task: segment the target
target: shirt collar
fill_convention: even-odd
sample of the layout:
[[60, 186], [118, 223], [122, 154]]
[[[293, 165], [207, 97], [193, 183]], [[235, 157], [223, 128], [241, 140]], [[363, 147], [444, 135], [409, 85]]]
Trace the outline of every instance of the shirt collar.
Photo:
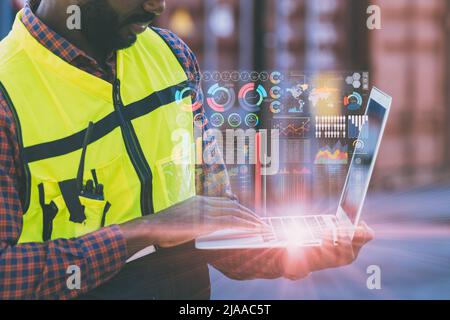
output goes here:
[[97, 65], [96, 61], [82, 50], [78, 48], [63, 37], [44, 24], [34, 13], [37, 9], [41, 1], [42, 0], [27, 0], [24, 8], [24, 12], [22, 18], [22, 22], [34, 38], [47, 49], [64, 60], [70, 63], [75, 60], [82, 59], [91, 64]]

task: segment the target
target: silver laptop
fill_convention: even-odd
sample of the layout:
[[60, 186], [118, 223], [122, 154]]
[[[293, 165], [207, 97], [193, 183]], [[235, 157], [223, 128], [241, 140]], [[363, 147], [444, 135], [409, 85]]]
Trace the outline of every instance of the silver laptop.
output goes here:
[[325, 232], [333, 234], [336, 241], [337, 228], [344, 228], [353, 237], [355, 229], [359, 222], [360, 215], [367, 192], [382, 138], [392, 102], [392, 98], [376, 88], [372, 89], [365, 116], [348, 120], [359, 129], [359, 138], [355, 143], [355, 151], [353, 155], [337, 211], [335, 215], [317, 215], [282, 217], [271, 217], [262, 219], [271, 227], [271, 232], [264, 234], [246, 233], [242, 231], [231, 229], [225, 229], [196, 239], [196, 248], [205, 250], [267, 248], [298, 246], [322, 246], [322, 236]]

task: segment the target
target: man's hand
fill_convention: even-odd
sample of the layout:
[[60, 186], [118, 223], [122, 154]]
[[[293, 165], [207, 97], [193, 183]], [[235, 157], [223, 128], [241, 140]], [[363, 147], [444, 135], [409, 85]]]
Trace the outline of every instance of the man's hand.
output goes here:
[[366, 223], [362, 222], [356, 229], [353, 239], [353, 241], [345, 230], [338, 230], [337, 239], [337, 245], [334, 245], [332, 234], [325, 234], [323, 238], [324, 243], [321, 247], [299, 248], [291, 248], [285, 251], [282, 260], [282, 275], [287, 278], [293, 280], [297, 280], [305, 277], [312, 272], [330, 268], [334, 268], [351, 264], [356, 260], [363, 245], [372, 240], [374, 236], [373, 230], [368, 227]]
[[247, 280], [259, 278], [266, 279], [272, 279], [280, 277], [284, 277], [292, 280], [296, 280], [304, 278], [312, 272], [330, 268], [340, 267], [352, 263], [357, 257], [363, 245], [373, 239], [373, 232], [365, 223], [361, 223], [357, 228], [352, 241], [345, 230], [339, 230], [337, 237], [338, 245], [333, 245], [332, 234], [323, 235], [323, 245], [319, 247], [303, 247], [283, 249], [260, 249], [238, 250], [218, 250], [207, 253], [207, 258], [210, 263], [226, 275], [231, 278], [239, 280]]
[[156, 245], [165, 248], [177, 246], [193, 240], [200, 236], [216, 231], [229, 228], [238, 229], [249, 230], [253, 232], [267, 231], [267, 227], [264, 224], [253, 212], [236, 202], [225, 198], [217, 198], [196, 196], [154, 215], [143, 217], [124, 224], [121, 227], [127, 241], [128, 255], [130, 256], [140, 250], [152, 245]]

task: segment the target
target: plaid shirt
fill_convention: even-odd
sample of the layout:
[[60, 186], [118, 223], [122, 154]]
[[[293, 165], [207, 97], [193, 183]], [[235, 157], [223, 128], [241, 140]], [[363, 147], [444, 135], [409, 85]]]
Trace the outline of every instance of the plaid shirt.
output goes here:
[[[15, 299], [19, 298], [36, 299], [65, 299], [74, 298], [91, 290], [110, 279], [124, 267], [127, 256], [126, 243], [118, 225], [104, 228], [85, 236], [74, 239], [61, 239], [40, 243], [17, 244], [22, 230], [22, 213], [20, 195], [24, 182], [24, 175], [13, 116], [3, 94], [0, 91], [0, 299]], [[50, 29], [37, 18], [33, 12], [41, 0], [30, 0], [25, 7], [22, 21], [27, 29], [43, 46], [62, 59], [78, 68], [110, 82], [115, 79], [115, 54], [107, 59], [106, 68], [102, 68], [95, 60]], [[246, 254], [240, 252], [233, 254], [210, 256], [210, 262], [229, 276], [238, 279], [262, 277], [273, 278], [276, 274], [274, 264], [262, 269], [260, 265], [248, 265], [249, 260]], [[232, 196], [228, 177], [224, 163], [209, 166], [203, 165], [202, 174], [197, 177], [197, 193], [212, 196]], [[193, 101], [202, 100], [202, 93], [199, 82], [194, 75], [199, 74], [199, 67], [195, 56], [185, 43], [170, 31], [155, 28], [173, 50], [191, 80], [191, 86], [197, 88], [198, 96], [193, 96]], [[68, 277], [67, 269], [73, 265], [80, 267], [83, 277], [81, 290], [68, 290], [66, 283]], [[212, 139], [204, 143], [215, 143]]]

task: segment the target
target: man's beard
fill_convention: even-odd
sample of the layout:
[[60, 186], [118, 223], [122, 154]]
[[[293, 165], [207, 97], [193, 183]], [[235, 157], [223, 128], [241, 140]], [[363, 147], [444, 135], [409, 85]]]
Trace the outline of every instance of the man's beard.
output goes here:
[[106, 0], [93, 0], [85, 3], [80, 6], [81, 12], [81, 32], [92, 45], [98, 48], [103, 52], [108, 54], [118, 50], [127, 48], [133, 45], [137, 39], [137, 35], [130, 32], [122, 35], [120, 32], [122, 28], [133, 23], [138, 23], [152, 21], [155, 17], [155, 15], [151, 13], [143, 13], [139, 15], [134, 15], [129, 17], [124, 21], [120, 21], [119, 16], [109, 4]]

